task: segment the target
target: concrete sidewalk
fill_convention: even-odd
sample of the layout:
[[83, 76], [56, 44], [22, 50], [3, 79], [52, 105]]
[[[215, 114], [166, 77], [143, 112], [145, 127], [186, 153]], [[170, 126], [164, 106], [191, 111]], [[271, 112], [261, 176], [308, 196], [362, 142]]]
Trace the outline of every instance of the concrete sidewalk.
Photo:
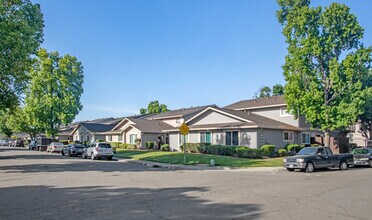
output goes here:
[[152, 167], [166, 168], [174, 170], [198, 170], [219, 171], [234, 171], [255, 172], [279, 172], [286, 171], [286, 169], [282, 167], [248, 167], [240, 168], [220, 166], [213, 166], [200, 164], [198, 165], [188, 165], [170, 164], [154, 162], [138, 160], [131, 159], [127, 159], [115, 157], [115, 159], [119, 162], [132, 164], [136, 164], [145, 166]]

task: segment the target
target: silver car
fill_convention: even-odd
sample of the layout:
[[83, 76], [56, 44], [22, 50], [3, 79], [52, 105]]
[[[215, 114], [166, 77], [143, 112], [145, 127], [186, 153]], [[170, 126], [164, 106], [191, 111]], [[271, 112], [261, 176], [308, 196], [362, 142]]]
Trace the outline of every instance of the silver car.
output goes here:
[[89, 146], [85, 148], [82, 154], [82, 158], [86, 158], [89, 157], [93, 160], [99, 159], [102, 158], [107, 158], [108, 160], [112, 160], [113, 154], [113, 149], [112, 149], [110, 144], [108, 143], [98, 142], [100, 143], [94, 142], [89, 145]]

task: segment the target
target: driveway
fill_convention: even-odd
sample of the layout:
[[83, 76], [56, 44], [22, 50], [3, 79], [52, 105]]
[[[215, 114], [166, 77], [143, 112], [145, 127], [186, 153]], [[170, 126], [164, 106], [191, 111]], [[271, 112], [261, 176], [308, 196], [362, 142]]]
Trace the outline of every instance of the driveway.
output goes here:
[[95, 161], [64, 157], [57, 155], [17, 148], [0, 147], [0, 219], [370, 219], [372, 203], [372, 168], [351, 169], [343, 172], [337, 170], [316, 172], [311, 174], [300, 172], [255, 172], [212, 170], [171, 170], [164, 168], [151, 168], [144, 166], [103, 160]]

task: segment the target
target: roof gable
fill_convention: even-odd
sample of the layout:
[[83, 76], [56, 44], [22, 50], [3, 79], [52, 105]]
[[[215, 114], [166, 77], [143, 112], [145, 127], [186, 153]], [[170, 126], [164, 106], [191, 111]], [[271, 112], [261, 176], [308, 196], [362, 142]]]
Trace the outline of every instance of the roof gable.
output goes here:
[[193, 118], [187, 121], [187, 124], [191, 126], [192, 125], [196, 126], [203, 125], [221, 124], [232, 123], [246, 122], [248, 121], [233, 115], [227, 114], [224, 112], [219, 111], [216, 109], [212, 108], [208, 108], [207, 110], [202, 112]]
[[238, 110], [253, 109], [266, 108], [280, 106], [286, 106], [286, 102], [283, 95], [279, 96], [269, 97], [264, 98], [260, 98], [247, 100], [243, 100], [229, 105], [223, 108]]

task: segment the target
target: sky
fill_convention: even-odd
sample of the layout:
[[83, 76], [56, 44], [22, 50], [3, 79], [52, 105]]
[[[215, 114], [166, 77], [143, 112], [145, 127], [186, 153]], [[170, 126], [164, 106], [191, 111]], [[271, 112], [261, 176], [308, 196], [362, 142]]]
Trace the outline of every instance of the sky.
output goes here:
[[[282, 28], [277, 21], [275, 14], [278, 6], [275, 0], [125, 0], [32, 0], [41, 5], [45, 23], [43, 47], [50, 51], [58, 51], [61, 55], [68, 54], [76, 56], [84, 65], [84, 93], [81, 99], [84, 109], [76, 116], [76, 121], [108, 117], [123, 117], [140, 113], [139, 109], [147, 106], [150, 101], [157, 100], [171, 109], [175, 109], [214, 104], [222, 107], [241, 100], [251, 99], [262, 86], [272, 86], [276, 84], [285, 84], [281, 69], [287, 51], [284, 37], [281, 33]], [[372, 46], [372, 1], [360, 0], [338, 1], [351, 7], [351, 12], [357, 16], [360, 23], [365, 29], [364, 45]], [[313, 0], [312, 5], [328, 5], [333, 1], [325, 0]]]

